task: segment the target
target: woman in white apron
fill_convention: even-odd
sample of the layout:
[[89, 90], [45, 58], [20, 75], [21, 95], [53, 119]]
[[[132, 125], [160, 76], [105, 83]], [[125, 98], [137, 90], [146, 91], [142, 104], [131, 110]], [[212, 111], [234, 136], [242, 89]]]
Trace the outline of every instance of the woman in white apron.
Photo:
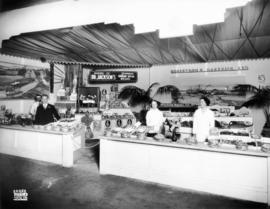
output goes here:
[[210, 100], [206, 97], [201, 97], [200, 100], [200, 104], [199, 108], [195, 111], [193, 118], [193, 133], [195, 136], [198, 142], [206, 142], [204, 141], [208, 138], [210, 129], [214, 127], [215, 123], [214, 114], [214, 112], [209, 109]]

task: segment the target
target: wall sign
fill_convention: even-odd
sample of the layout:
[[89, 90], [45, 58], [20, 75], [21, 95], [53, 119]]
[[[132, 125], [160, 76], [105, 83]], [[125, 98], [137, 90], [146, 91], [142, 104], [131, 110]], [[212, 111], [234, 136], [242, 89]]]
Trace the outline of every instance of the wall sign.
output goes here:
[[216, 110], [220, 113], [223, 114], [228, 115], [233, 112], [235, 111], [235, 106], [227, 106], [213, 105], [214, 106], [210, 106], [211, 111], [212, 110]]
[[130, 71], [101, 71], [99, 72], [90, 72], [88, 79], [88, 82], [91, 83], [133, 83], [137, 82], [137, 72], [133, 71], [132, 72]]
[[248, 70], [248, 66], [240, 66], [236, 67], [232, 66], [227, 66], [229, 67], [220, 67], [204, 68], [179, 68], [173, 69], [171, 70], [171, 74], [184, 73], [192, 73], [213, 72], [217, 72], [234, 71], [244, 71]]

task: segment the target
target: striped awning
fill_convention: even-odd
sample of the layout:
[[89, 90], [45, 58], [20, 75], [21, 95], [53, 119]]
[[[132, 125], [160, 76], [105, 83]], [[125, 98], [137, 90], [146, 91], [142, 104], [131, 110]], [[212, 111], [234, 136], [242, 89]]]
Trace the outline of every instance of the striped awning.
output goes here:
[[151, 66], [148, 64], [128, 64], [110, 63], [98, 63], [80, 62], [63, 61], [59, 61], [51, 60], [50, 63], [66, 65], [77, 65], [93, 67], [96, 69], [103, 69], [110, 68], [108, 69], [115, 68], [146, 68]]
[[270, 0], [254, 0], [244, 6], [226, 10], [226, 17], [224, 22], [205, 25], [194, 25], [193, 35], [168, 38], [160, 38], [158, 30], [147, 33], [135, 34], [134, 25], [121, 25], [116, 23], [108, 24], [101, 23], [65, 28], [20, 34], [2, 42], [2, 53], [38, 59], [42, 57], [50, 62], [69, 63], [75, 62], [90, 65], [106, 67], [107, 65], [113, 67], [136, 67], [163, 64], [191, 63], [245, 59], [263, 58], [270, 57]]

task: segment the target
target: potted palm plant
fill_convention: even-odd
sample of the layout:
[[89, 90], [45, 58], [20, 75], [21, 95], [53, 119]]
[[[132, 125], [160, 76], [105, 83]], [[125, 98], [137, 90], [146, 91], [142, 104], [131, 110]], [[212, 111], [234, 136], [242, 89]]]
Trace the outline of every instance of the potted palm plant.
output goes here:
[[145, 90], [135, 86], [126, 86], [122, 88], [118, 97], [119, 99], [127, 101], [129, 106], [134, 109], [135, 109], [136, 107], [137, 111], [133, 111], [134, 115], [135, 115], [136, 119], [145, 124], [145, 119], [146, 113], [149, 107], [149, 106], [155, 95], [159, 95], [166, 94], [170, 93], [172, 98], [173, 102], [178, 102], [178, 100], [180, 96], [180, 90], [175, 86], [171, 85], [167, 85], [159, 87], [161, 85], [158, 83], [154, 83], [149, 86], [147, 90]]
[[260, 135], [262, 131], [265, 124], [266, 123], [269, 127], [270, 121], [270, 110], [269, 112], [270, 106], [270, 88], [268, 87], [264, 87], [266, 88], [257, 89], [256, 93], [245, 102], [242, 106], [247, 107], [252, 110], [253, 114], [253, 118], [254, 128], [257, 135]]
[[166, 86], [159, 87], [157, 90], [155, 95], [158, 95], [171, 94], [172, 103], [179, 103], [179, 101], [178, 101], [181, 95], [180, 91], [176, 86], [172, 85], [164, 85]]
[[248, 84], [239, 84], [233, 87], [233, 92], [237, 92], [238, 94], [238, 95], [242, 96], [247, 94], [248, 93], [255, 93], [259, 91], [259, 89], [255, 86]]

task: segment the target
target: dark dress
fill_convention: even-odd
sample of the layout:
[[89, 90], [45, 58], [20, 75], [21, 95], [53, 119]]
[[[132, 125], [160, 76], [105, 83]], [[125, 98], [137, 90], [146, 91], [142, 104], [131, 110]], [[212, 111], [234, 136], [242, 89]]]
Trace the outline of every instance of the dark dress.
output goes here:
[[41, 125], [45, 125], [49, 123], [53, 122], [60, 119], [60, 117], [57, 111], [53, 105], [49, 104], [48, 104], [46, 109], [44, 108], [42, 104], [38, 106], [36, 113], [35, 120], [35, 124]]

